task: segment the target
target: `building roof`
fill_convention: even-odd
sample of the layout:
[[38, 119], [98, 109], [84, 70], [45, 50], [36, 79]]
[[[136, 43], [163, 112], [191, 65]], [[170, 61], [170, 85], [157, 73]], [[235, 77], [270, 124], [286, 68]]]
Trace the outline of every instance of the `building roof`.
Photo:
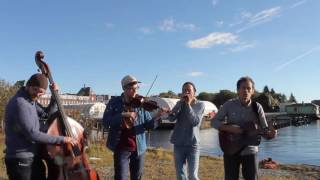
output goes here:
[[77, 94], [79, 96], [89, 96], [95, 94], [95, 93], [92, 89], [91, 87], [87, 87], [83, 86], [85, 87], [81, 88]]

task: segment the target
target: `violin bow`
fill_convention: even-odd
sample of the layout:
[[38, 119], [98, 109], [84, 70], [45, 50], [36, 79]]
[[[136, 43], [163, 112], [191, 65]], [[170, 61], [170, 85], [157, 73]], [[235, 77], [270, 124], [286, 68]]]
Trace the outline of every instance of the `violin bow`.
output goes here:
[[158, 76], [157, 74], [151, 85], [145, 97], [147, 97], [155, 82], [158, 77]]

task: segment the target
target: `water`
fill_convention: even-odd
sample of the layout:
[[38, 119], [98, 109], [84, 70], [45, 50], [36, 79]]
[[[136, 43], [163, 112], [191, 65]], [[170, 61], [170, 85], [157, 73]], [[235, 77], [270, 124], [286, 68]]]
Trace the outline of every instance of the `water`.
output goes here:
[[[284, 128], [278, 130], [278, 134], [276, 138], [272, 140], [263, 140], [259, 147], [259, 151], [258, 155], [260, 159], [267, 157], [272, 157], [273, 159], [282, 163], [294, 163], [303, 164], [320, 165], [320, 158], [319, 154], [320, 148], [320, 121], [315, 121], [308, 125], [296, 127], [292, 126]], [[219, 147], [218, 136], [218, 132], [214, 129], [207, 129], [205, 130], [201, 130], [201, 145], [200, 150], [202, 154], [220, 156], [223, 154]], [[151, 132], [148, 136], [149, 141], [147, 145], [154, 147], [160, 147], [168, 149], [172, 149], [172, 144], [168, 141], [170, 140], [171, 130], [157, 130]]]

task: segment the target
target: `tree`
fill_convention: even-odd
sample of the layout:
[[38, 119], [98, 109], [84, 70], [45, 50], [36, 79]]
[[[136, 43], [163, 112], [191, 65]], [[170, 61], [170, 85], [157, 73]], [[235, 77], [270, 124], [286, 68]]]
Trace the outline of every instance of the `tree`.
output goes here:
[[159, 97], [164, 98], [179, 98], [179, 96], [175, 93], [173, 91], [169, 90], [168, 92], [164, 92], [159, 94]]
[[233, 98], [237, 97], [237, 94], [229, 90], [220, 90], [220, 92], [215, 94], [213, 99], [212, 102], [218, 107], [219, 107], [225, 103], [227, 101]]
[[288, 102], [297, 103], [296, 99], [293, 94], [292, 92], [289, 98]]
[[259, 102], [262, 106], [265, 112], [269, 112], [272, 111], [272, 99], [273, 99], [271, 95], [267, 93], [262, 93], [252, 99], [255, 100], [253, 101]]
[[285, 94], [282, 94], [280, 97], [280, 102], [282, 103], [287, 102], [287, 98]]
[[197, 97], [197, 99], [207, 101], [211, 101], [212, 103], [214, 96], [214, 94], [213, 93], [201, 92]]
[[9, 100], [15, 93], [18, 88], [17, 86], [14, 86], [10, 84], [4, 80], [0, 80], [0, 116], [1, 130], [3, 127], [2, 128], [4, 117], [5, 112], [5, 108]]
[[270, 92], [268, 86], [266, 86], [268, 85], [264, 86], [263, 91], [263, 93], [269, 93]]
[[273, 88], [271, 88], [270, 93], [271, 95], [275, 95], [276, 94]]

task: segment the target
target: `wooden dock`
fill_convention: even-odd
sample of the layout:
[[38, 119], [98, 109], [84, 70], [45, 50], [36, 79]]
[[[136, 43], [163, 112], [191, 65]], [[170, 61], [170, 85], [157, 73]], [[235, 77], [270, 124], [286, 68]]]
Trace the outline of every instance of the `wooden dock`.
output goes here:
[[285, 113], [281, 113], [277, 112], [278, 113], [265, 113], [266, 117], [266, 118], [268, 122], [273, 121], [273, 125], [277, 128], [279, 128], [291, 126], [297, 126], [306, 125], [313, 121], [317, 120], [318, 119], [305, 115], [294, 115]]

